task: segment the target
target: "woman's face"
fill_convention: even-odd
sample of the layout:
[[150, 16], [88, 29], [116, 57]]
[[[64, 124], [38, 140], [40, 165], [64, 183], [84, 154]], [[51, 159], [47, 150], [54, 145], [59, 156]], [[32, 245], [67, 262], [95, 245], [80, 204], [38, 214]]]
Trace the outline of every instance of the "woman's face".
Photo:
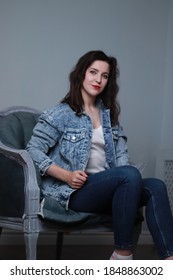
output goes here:
[[82, 87], [82, 93], [83, 97], [87, 95], [88, 96], [94, 98], [95, 98], [103, 91], [107, 84], [109, 76], [109, 68], [110, 68], [108, 63], [104, 61], [97, 60], [93, 62], [86, 71], [85, 76]]

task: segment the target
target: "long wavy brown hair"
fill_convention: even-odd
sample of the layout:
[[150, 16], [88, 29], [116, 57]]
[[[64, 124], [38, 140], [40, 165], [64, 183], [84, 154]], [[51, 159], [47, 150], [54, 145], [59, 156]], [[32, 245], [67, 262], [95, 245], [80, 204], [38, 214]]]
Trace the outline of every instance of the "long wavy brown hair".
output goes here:
[[61, 103], [66, 103], [77, 113], [75, 114], [81, 115], [83, 111], [83, 100], [81, 90], [86, 71], [91, 65], [95, 60], [104, 61], [109, 64], [110, 68], [109, 76], [107, 84], [105, 88], [101, 94], [96, 98], [101, 98], [104, 105], [107, 109], [111, 109], [110, 110], [111, 125], [115, 125], [118, 123], [118, 119], [120, 112], [120, 106], [117, 99], [119, 88], [117, 81], [117, 79], [119, 76], [119, 72], [117, 60], [115, 57], [110, 57], [106, 55], [103, 51], [97, 50], [88, 52], [81, 57], [72, 71], [69, 76], [70, 86], [69, 92], [67, 94], [61, 101]]

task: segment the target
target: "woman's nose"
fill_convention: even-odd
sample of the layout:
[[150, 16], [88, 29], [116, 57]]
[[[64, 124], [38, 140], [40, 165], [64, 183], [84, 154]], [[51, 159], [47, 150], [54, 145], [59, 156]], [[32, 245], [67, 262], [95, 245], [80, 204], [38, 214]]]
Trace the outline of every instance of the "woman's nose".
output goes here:
[[96, 81], [99, 85], [101, 82], [101, 75], [97, 75], [96, 80]]

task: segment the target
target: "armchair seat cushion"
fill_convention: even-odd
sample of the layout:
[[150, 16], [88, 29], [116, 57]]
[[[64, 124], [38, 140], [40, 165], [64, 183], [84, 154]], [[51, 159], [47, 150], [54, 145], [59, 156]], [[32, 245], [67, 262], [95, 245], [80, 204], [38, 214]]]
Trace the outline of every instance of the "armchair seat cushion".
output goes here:
[[[42, 200], [41, 205], [41, 210], [39, 214], [41, 218], [45, 219], [46, 220], [58, 223], [59, 225], [66, 226], [82, 225], [85, 227], [86, 225], [89, 226], [103, 225], [112, 228], [112, 219], [111, 215], [102, 214], [102, 215], [94, 213], [80, 212], [76, 212], [68, 208], [68, 212], [64, 207], [63, 208], [57, 200], [51, 197], [46, 197]], [[143, 216], [141, 211], [138, 211], [136, 220], [136, 224], [141, 223], [143, 220]]]

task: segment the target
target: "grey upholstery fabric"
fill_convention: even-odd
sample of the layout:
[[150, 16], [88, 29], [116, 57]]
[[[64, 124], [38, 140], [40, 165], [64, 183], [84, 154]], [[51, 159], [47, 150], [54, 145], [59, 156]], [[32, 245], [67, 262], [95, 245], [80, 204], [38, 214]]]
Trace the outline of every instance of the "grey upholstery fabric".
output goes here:
[[10, 147], [18, 149], [25, 149], [26, 146], [32, 134], [33, 127], [34, 127], [37, 121], [39, 115], [29, 112], [15, 112], [3, 117], [5, 116], [0, 116], [0, 140], [5, 144]]

